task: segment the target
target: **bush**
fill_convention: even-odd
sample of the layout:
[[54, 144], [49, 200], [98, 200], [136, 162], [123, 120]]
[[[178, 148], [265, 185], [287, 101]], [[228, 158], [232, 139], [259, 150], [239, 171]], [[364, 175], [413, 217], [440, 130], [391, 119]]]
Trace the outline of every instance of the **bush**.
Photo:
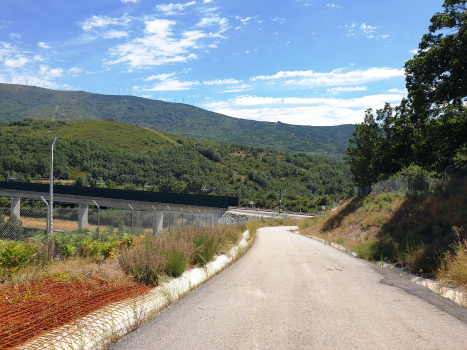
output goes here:
[[185, 253], [181, 251], [172, 250], [168, 250], [165, 254], [166, 261], [165, 272], [168, 275], [174, 277], [180, 276], [186, 269], [188, 265], [189, 261], [189, 257]]
[[165, 271], [166, 263], [165, 255], [161, 254], [157, 246], [157, 241], [154, 239], [148, 239], [132, 248], [123, 250], [118, 257], [118, 261], [121, 267], [126, 274], [132, 277], [135, 282], [153, 285], [158, 285], [158, 276]]
[[3, 242], [0, 246], [0, 266], [3, 270], [3, 275], [5, 275], [9, 278], [11, 278], [11, 274], [18, 269], [26, 266], [30, 264], [36, 254], [37, 247], [32, 244], [28, 243], [24, 243], [12, 241], [7, 242]]

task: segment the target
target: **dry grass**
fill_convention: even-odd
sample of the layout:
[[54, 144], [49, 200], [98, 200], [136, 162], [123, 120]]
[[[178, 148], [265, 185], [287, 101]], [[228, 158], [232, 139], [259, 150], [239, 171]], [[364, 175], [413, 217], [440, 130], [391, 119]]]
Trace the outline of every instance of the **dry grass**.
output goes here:
[[91, 279], [97, 279], [109, 282], [115, 282], [119, 284], [126, 284], [131, 283], [131, 279], [123, 272], [116, 259], [109, 259], [101, 263], [97, 263], [87, 258], [76, 257], [76, 258], [58, 261], [53, 260], [49, 263], [45, 265], [31, 265], [16, 272], [8, 282], [2, 285], [12, 285], [34, 280], [40, 279], [64, 273], [70, 276], [82, 280]]
[[452, 244], [453, 251], [447, 253], [444, 260], [436, 274], [437, 278], [450, 283], [458, 287], [462, 287], [467, 289], [467, 238], [465, 238], [465, 233], [463, 228], [454, 227], [454, 231], [456, 232], [458, 239], [454, 244]]
[[[467, 270], [463, 261], [458, 238], [452, 228], [467, 226], [467, 179], [455, 179], [455, 187], [452, 183], [447, 193], [440, 191], [426, 195], [418, 193], [408, 195], [398, 194], [384, 194], [377, 196], [370, 196], [363, 198], [354, 198], [341, 202], [336, 209], [328, 213], [325, 217], [304, 221], [300, 226], [302, 233], [319, 237], [345, 246], [357, 252], [359, 256], [368, 260], [379, 260], [382, 256], [391, 262], [409, 267], [413, 273], [420, 273], [426, 276], [434, 276], [439, 266], [444, 262], [443, 268], [444, 278], [451, 281], [455, 279], [462, 283], [462, 265]], [[453, 273], [448, 272], [452, 269]]]

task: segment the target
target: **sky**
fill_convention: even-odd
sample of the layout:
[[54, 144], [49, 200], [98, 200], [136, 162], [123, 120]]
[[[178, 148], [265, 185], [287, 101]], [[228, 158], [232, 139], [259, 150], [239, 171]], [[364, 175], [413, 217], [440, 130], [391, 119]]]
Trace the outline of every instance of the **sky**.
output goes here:
[[130, 95], [170, 102], [193, 104], [204, 109], [239, 118], [303, 125], [336, 125], [362, 122], [367, 108], [380, 109], [386, 101], [396, 106], [407, 94], [403, 66], [416, 52], [423, 34], [427, 33], [431, 17], [442, 10], [443, 0], [188, 0], [181, 1], [127, 0], [2, 0], [0, 15], [0, 82], [5, 83], [34, 85], [59, 90], [78, 90], [109, 95]]

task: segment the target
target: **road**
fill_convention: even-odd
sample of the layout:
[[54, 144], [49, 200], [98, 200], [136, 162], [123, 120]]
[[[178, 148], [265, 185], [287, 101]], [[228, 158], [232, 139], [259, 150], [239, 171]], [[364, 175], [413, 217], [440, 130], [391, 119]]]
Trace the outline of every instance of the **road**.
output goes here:
[[467, 349], [467, 311], [439, 297], [427, 289], [410, 282], [404, 278], [317, 241], [288, 231], [282, 227], [260, 229], [255, 244], [240, 260], [170, 307], [113, 346], [112, 350], [135, 349], [461, 349]]

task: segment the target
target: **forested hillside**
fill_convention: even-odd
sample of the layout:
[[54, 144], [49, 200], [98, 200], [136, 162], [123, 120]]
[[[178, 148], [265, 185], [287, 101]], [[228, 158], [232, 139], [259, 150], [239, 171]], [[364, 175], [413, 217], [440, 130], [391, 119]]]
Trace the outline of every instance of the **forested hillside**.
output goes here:
[[117, 121], [151, 128], [203, 140], [234, 142], [256, 147], [272, 148], [281, 151], [302, 152], [341, 160], [349, 138], [354, 129], [354, 125], [328, 126], [324, 127], [312, 126], [300, 126], [281, 123], [263, 122], [234, 118], [204, 110], [188, 104], [166, 102], [131, 96], [102, 95], [79, 91], [58, 91], [23, 85], [0, 84], [0, 121], [8, 122], [28, 118], [48, 120], [103, 120], [111, 118]]
[[73, 180], [77, 185], [188, 193], [238, 196], [243, 206], [254, 200], [256, 207], [277, 208], [279, 204], [279, 189], [286, 190], [286, 198], [282, 200], [285, 208], [292, 210], [313, 211], [348, 192], [351, 187], [351, 175], [345, 163], [325, 158], [316, 157], [302, 153], [290, 153], [223, 142], [199, 141], [111, 121], [58, 121], [52, 122], [44, 121], [25, 120], [0, 124], [0, 180], [8, 173], [20, 182], [49, 177], [50, 141], [44, 137], [44, 131], [53, 130], [60, 134], [54, 154], [54, 175], [61, 180]]

